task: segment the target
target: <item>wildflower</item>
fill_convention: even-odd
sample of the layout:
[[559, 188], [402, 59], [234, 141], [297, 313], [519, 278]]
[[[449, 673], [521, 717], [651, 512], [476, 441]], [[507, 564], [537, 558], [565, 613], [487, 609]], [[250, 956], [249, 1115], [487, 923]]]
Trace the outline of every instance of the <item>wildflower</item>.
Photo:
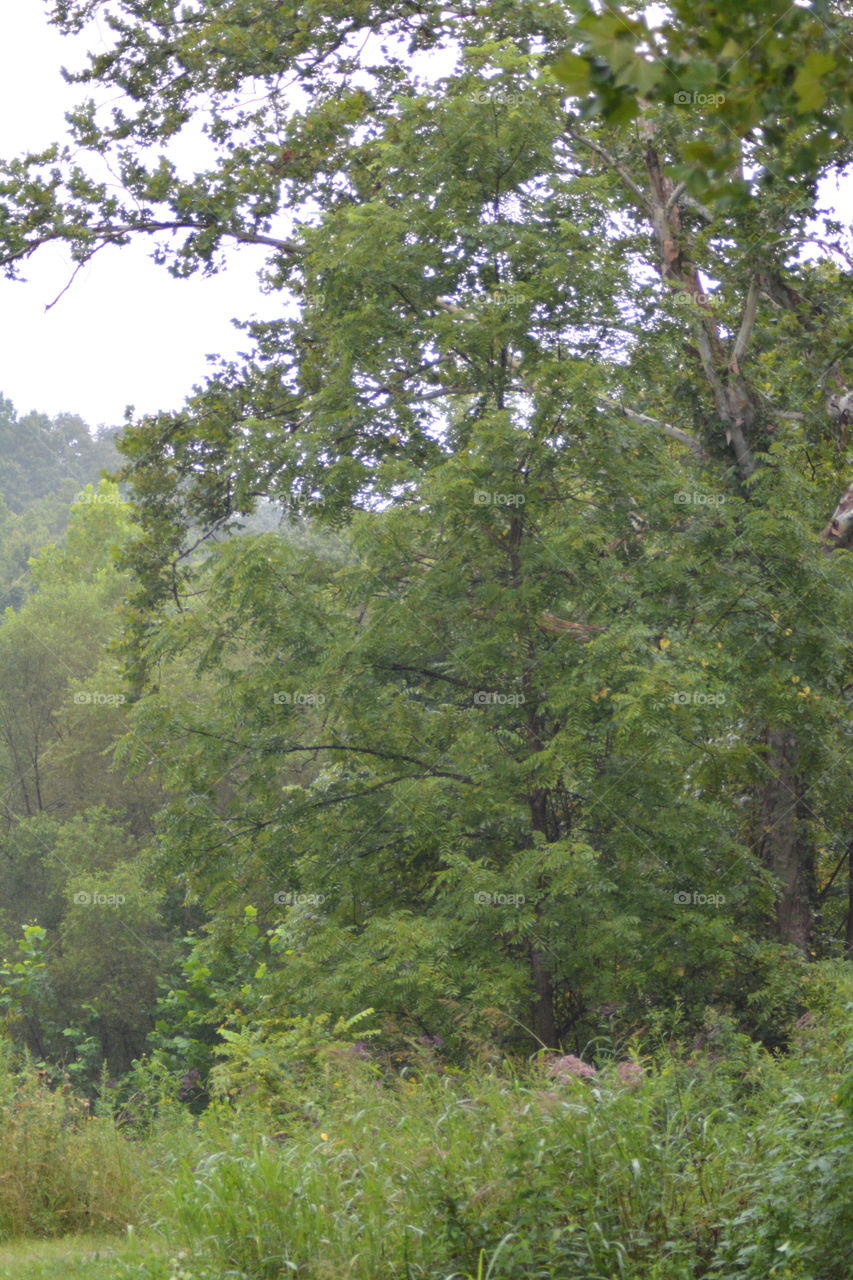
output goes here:
[[198, 1087], [200, 1080], [200, 1071], [196, 1068], [192, 1068], [181, 1078], [178, 1094], [179, 1100], [184, 1101], [191, 1097], [194, 1090]]
[[598, 1076], [595, 1068], [584, 1062], [575, 1055], [569, 1054], [553, 1060], [548, 1069], [548, 1074], [552, 1077], [564, 1081], [573, 1076], [579, 1078], [589, 1079]]
[[640, 1084], [645, 1074], [643, 1067], [639, 1063], [628, 1061], [618, 1063], [616, 1069], [616, 1073], [622, 1083], [628, 1086], [634, 1086]]
[[328, 1135], [327, 1133], [321, 1132], [320, 1137], [322, 1141], [327, 1141], [329, 1140]]

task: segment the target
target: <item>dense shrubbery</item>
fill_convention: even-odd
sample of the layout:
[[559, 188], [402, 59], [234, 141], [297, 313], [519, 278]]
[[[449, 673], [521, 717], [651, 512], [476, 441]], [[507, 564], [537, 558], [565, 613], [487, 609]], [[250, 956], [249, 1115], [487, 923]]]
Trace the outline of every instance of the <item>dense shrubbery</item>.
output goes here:
[[[4, 1236], [92, 1226], [104, 1229], [147, 1218], [151, 1252], [116, 1273], [152, 1280], [264, 1280], [295, 1273], [310, 1280], [499, 1277], [509, 1280], [696, 1280], [847, 1280], [853, 1266], [853, 980], [843, 967], [819, 966], [812, 1009], [804, 1015], [787, 1054], [774, 1055], [736, 1030], [731, 1021], [709, 1011], [704, 1034], [691, 1044], [637, 1039], [632, 1046], [577, 1055], [539, 1055], [530, 1062], [459, 1070], [444, 1063], [440, 1046], [423, 1042], [397, 1068], [358, 1029], [297, 1022], [253, 1053], [249, 1029], [227, 1047], [215, 1099], [199, 1118], [174, 1098], [180, 1082], [140, 1065], [135, 1080], [149, 1090], [145, 1128], [91, 1114], [62, 1087], [51, 1090], [36, 1075], [5, 1070], [2, 1091], [5, 1160], [0, 1185], [0, 1228]], [[287, 1097], [287, 1080], [299, 1080], [299, 1096]]]

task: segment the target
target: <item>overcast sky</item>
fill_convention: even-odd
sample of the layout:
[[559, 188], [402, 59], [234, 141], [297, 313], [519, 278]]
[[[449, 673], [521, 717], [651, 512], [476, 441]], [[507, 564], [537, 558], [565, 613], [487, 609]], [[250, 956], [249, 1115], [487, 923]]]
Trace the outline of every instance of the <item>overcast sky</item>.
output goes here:
[[[65, 288], [73, 269], [68, 252], [58, 247], [44, 250], [25, 266], [26, 284], [0, 280], [0, 390], [20, 411], [77, 412], [92, 425], [121, 423], [128, 403], [140, 413], [178, 406], [207, 368], [205, 353], [231, 354], [246, 348], [247, 339], [229, 324], [230, 316], [276, 315], [276, 300], [259, 294], [254, 274], [262, 251], [245, 248], [231, 256], [235, 266], [219, 277], [176, 281], [149, 259], [144, 244], [104, 251], [78, 275], [71, 290], [47, 313], [44, 308]], [[56, 140], [64, 129], [63, 113], [82, 95], [61, 81], [60, 66], [79, 66], [90, 36], [83, 44], [60, 36], [45, 20], [41, 0], [2, 0], [0, 19], [0, 153], [5, 159]]]

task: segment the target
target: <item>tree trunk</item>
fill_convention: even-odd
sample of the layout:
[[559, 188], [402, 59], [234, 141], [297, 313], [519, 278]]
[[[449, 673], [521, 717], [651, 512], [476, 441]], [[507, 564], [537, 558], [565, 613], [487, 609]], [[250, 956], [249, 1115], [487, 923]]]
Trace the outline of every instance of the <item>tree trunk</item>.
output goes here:
[[533, 1030], [535, 1035], [545, 1048], [552, 1049], [557, 1048], [557, 1034], [554, 1010], [554, 995], [551, 977], [544, 954], [535, 944], [531, 943], [529, 952], [536, 996], [533, 1013]]
[[796, 734], [775, 728], [766, 730], [764, 738], [767, 748], [765, 760], [770, 775], [761, 792], [761, 851], [764, 862], [778, 883], [775, 917], [775, 930], [778, 940], [807, 951], [811, 935], [816, 886], [814, 857], [805, 822], [806, 808], [797, 769], [799, 751]]
[[[770, 270], [754, 272], [748, 282], [738, 329], [733, 339], [724, 342], [716, 316], [708, 305], [699, 273], [692, 261], [679, 210], [678, 189], [664, 172], [656, 147], [650, 142], [645, 151], [645, 165], [648, 181], [645, 201], [659, 249], [659, 269], [664, 280], [694, 300], [694, 329], [703, 376], [711, 392], [727, 445], [733, 453], [741, 481], [747, 481], [756, 469], [751, 436], [756, 423], [756, 397], [742, 369], [752, 337], [760, 291], [769, 292], [779, 304], [799, 312], [804, 299], [781, 283]], [[814, 857], [805, 826], [804, 783], [797, 773], [798, 743], [795, 734], [769, 727], [764, 734], [770, 778], [760, 789], [758, 799], [762, 825], [761, 847], [765, 862], [779, 884], [775, 925], [777, 940], [808, 950], [816, 891]]]
[[845, 954], [848, 958], [853, 959], [853, 839], [848, 844], [847, 852], [848, 862], [848, 905], [846, 925]]
[[[544, 952], [534, 937], [530, 943], [529, 952], [535, 998], [533, 1013], [533, 1029], [536, 1036], [546, 1048], [558, 1048], [555, 1012], [555, 997], [551, 973]], [[546, 839], [553, 840], [557, 838], [549, 813], [548, 791], [537, 788], [528, 797], [530, 808], [532, 829], [544, 835]], [[541, 739], [541, 727], [535, 712], [530, 712], [529, 729], [532, 739], [538, 743]]]

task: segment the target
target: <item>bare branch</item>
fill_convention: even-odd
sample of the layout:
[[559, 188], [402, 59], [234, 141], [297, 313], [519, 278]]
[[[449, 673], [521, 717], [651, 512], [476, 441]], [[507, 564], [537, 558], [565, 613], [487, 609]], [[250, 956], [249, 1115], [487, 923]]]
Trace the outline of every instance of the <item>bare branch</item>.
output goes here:
[[750, 283], [740, 328], [732, 352], [732, 361], [736, 371], [745, 354], [752, 335], [756, 317], [759, 294], [759, 288], [756, 278], [752, 277]]
[[703, 324], [699, 324], [696, 328], [696, 338], [703, 370], [719, 405], [721, 396], [724, 398], [724, 387], [718, 374], [714, 359], [714, 354], [709, 333]]
[[682, 180], [673, 189], [668, 198], [664, 207], [664, 213], [668, 213], [671, 208], [679, 199], [683, 193], [686, 187], [686, 182]]
[[619, 402], [604, 398], [600, 398], [600, 404], [604, 407], [615, 410], [632, 421], [645, 426], [651, 426], [666, 436], [675, 440], [691, 449], [700, 461], [707, 461], [708, 456], [700, 441], [688, 432], [655, 419]]
[[568, 131], [569, 135], [575, 142], [585, 146], [594, 151], [620, 178], [625, 185], [633, 194], [643, 209], [651, 216], [652, 207], [647, 195], [622, 164], [615, 157], [599, 144], [591, 139], [578, 134], [570, 127]]
[[709, 223], [713, 222], [714, 216], [711, 210], [699, 201], [685, 192], [682, 192], [680, 197], [681, 203], [691, 208], [702, 216]]

